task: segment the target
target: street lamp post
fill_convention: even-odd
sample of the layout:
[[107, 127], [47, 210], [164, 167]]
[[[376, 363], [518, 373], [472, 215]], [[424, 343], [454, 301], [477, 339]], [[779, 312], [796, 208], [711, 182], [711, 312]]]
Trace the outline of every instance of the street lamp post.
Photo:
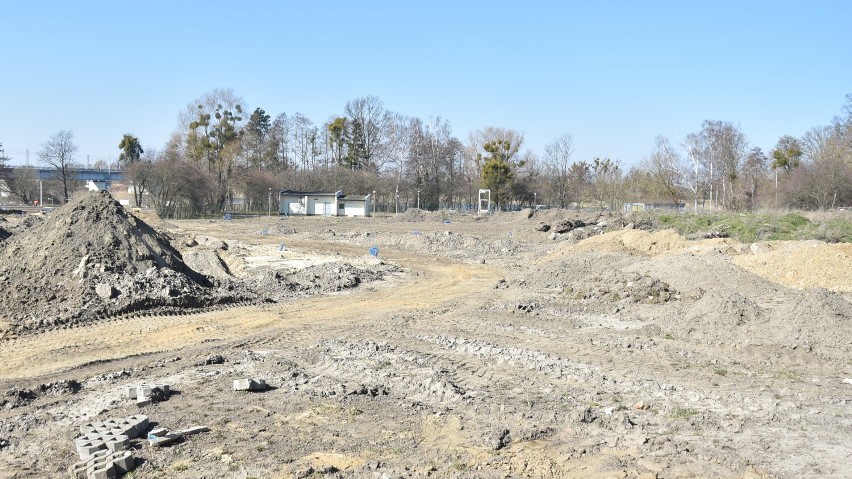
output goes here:
[[538, 193], [534, 192], [534, 204], [533, 206], [534, 212], [537, 208], [537, 194]]
[[417, 209], [420, 209], [420, 191], [418, 188], [417, 193]]

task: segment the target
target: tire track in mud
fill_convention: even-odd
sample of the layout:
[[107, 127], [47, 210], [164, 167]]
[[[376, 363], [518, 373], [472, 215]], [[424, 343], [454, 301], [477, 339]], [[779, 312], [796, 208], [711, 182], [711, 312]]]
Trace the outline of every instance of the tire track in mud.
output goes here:
[[[400, 311], [429, 309], [491, 287], [498, 274], [488, 266], [438, 261], [431, 257], [406, 253], [388, 258], [409, 269], [410, 273], [387, 282], [366, 284], [356, 290], [295, 300], [284, 303], [233, 307], [196, 314], [149, 315], [143, 313], [110, 318], [103, 322], [70, 328], [55, 328], [38, 335], [22, 336], [0, 342], [0, 355], [5, 359], [0, 366], [0, 378], [18, 378], [39, 376], [70, 369], [92, 362], [117, 359], [147, 353], [177, 350], [203, 342], [235, 340], [257, 336], [274, 338], [281, 331], [318, 323], [351, 327], [366, 319]], [[333, 250], [338, 245], [320, 245]]]

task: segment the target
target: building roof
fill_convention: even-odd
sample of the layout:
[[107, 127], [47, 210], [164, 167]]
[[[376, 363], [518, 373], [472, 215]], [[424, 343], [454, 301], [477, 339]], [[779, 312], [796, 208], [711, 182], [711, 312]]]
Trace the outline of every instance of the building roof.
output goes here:
[[285, 189], [280, 191], [279, 195], [304, 196], [333, 196], [338, 197], [343, 196], [342, 191], [332, 192], [321, 192], [301, 191]]
[[343, 195], [339, 197], [339, 199], [344, 200], [361, 201], [365, 201], [368, 197], [369, 195]]

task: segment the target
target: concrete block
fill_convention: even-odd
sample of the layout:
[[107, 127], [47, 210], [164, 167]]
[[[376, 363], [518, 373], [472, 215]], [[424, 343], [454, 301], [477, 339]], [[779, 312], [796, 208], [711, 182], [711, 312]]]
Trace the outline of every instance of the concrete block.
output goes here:
[[136, 399], [136, 386], [134, 385], [132, 386], [125, 386], [124, 389], [124, 394], [126, 398], [132, 399]]
[[159, 427], [160, 428], [155, 428], [150, 431], [149, 430], [148, 437], [149, 439], [153, 437], [161, 437], [167, 435], [169, 432], [169, 430], [165, 428]]
[[117, 472], [123, 473], [127, 473], [135, 468], [135, 459], [132, 455], [131, 451], [126, 450], [112, 455], [112, 462]]
[[105, 448], [97, 451], [90, 456], [85, 459], [90, 463], [97, 461], [109, 455], [111, 453], [106, 449]]
[[266, 385], [265, 380], [261, 379], [239, 379], [233, 381], [233, 389], [237, 391], [255, 391], [266, 390]]
[[143, 397], [144, 398], [137, 399], [136, 404], [138, 407], [142, 407], [150, 405], [152, 403], [151, 399]]
[[182, 437], [182, 435], [178, 433], [169, 433], [164, 436], [151, 438], [149, 436], [149, 443], [151, 446], [160, 447], [172, 443], [176, 441]]
[[88, 479], [116, 479], [116, 474], [115, 469], [111, 461], [104, 464], [91, 465], [87, 470], [87, 475]]
[[141, 436], [148, 429], [149, 425], [149, 419], [146, 415], [138, 414], [136, 415], [130, 416], [126, 419], [133, 425], [133, 427], [130, 435], [131, 439]]
[[102, 422], [100, 428], [105, 429], [111, 429], [118, 426], [122, 421], [122, 419], [118, 418], [108, 418]]
[[77, 449], [79, 456], [81, 460], [89, 458], [98, 451], [102, 449], [106, 449], [104, 442], [99, 440], [95, 440], [81, 443], [77, 445]]
[[70, 477], [74, 479], [78, 479], [86, 476], [89, 460], [82, 460], [70, 466], [68, 470]]
[[109, 451], [114, 452], [122, 451], [128, 448], [130, 443], [128, 436], [124, 435], [117, 436], [113, 436], [108, 439], [104, 440], [106, 447]]
[[178, 431], [180, 434], [187, 435], [191, 435], [203, 432], [208, 432], [209, 428], [206, 426], [193, 426], [188, 428]]
[[136, 399], [150, 397], [152, 388], [150, 385], [139, 385], [138, 387], [137, 385], [136, 395]]

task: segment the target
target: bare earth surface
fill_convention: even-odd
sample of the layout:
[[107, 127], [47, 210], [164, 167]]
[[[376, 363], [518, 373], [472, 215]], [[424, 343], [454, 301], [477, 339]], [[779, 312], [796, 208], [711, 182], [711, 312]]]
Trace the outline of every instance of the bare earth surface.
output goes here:
[[[852, 477], [852, 378], [852, 291], [852, 255], [848, 246], [795, 241], [745, 245], [726, 239], [688, 241], [671, 232], [624, 228], [620, 219], [556, 211], [504, 213], [486, 218], [414, 211], [392, 218], [273, 218], [163, 222], [150, 213], [140, 214], [169, 244], [152, 248], [170, 259], [161, 268], [192, 271], [194, 283], [158, 268], [156, 258], [140, 252], [103, 269], [87, 265], [93, 279], [73, 275], [83, 256], [111, 258], [100, 246], [160, 240], [134, 220], [105, 240], [75, 243], [79, 256], [51, 272], [51, 278], [74, 278], [62, 287], [82, 299], [66, 310], [50, 301], [29, 300], [34, 312], [11, 307], [1, 313], [0, 378], [0, 478], [64, 477], [77, 456], [73, 443], [81, 425], [94, 420], [143, 413], [165, 428], [207, 425], [211, 430], [159, 449], [134, 440], [135, 478], [449, 477], [515, 478]], [[16, 274], [36, 276], [9, 262], [9, 245], [28, 249], [27, 232], [51, 220], [27, 226], [19, 217], [2, 222], [0, 282], [8, 299]], [[168, 399], [140, 409], [122, 394], [125, 385], [164, 382], [177, 392]], [[253, 393], [232, 390], [233, 379], [263, 378], [272, 388]], [[120, 266], [153, 278], [157, 289], [127, 282], [114, 270]], [[97, 221], [69, 237], [102, 238]], [[28, 254], [50, 254], [46, 244]], [[45, 293], [32, 285], [30, 295]], [[375, 245], [379, 259], [367, 253]], [[567, 219], [583, 226], [564, 226]]]

